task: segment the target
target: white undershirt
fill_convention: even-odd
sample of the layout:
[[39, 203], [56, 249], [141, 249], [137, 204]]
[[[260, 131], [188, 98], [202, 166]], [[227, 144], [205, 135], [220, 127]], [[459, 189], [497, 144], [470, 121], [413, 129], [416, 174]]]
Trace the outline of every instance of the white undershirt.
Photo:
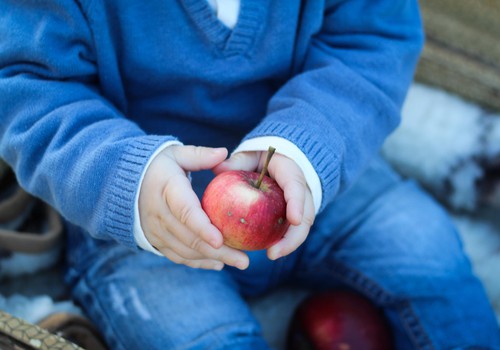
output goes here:
[[[269, 136], [250, 139], [240, 144], [233, 154], [246, 151], [266, 151], [270, 145], [276, 148], [276, 152], [282, 154], [295, 161], [303, 172], [307, 183], [311, 191], [316, 214], [318, 212], [322, 201], [322, 192], [320, 179], [317, 173], [304, 153], [293, 143], [281, 137]], [[237, 22], [240, 9], [240, 0], [206, 0], [215, 12], [219, 20], [230, 29], [233, 29]], [[134, 207], [134, 237], [137, 245], [143, 249], [154, 253], [158, 255], [163, 256], [160, 252], [149, 243], [145, 236], [141, 226], [138, 206], [139, 194], [137, 190]], [[148, 161], [141, 176], [139, 183], [139, 189], [140, 189], [146, 172], [153, 159], [163, 150], [172, 145], [178, 145], [182, 143], [176, 141], [168, 141], [158, 148], [153, 154]]]
[[230, 29], [233, 29], [236, 25], [239, 14], [240, 8], [240, 0], [206, 0], [215, 12], [219, 20]]

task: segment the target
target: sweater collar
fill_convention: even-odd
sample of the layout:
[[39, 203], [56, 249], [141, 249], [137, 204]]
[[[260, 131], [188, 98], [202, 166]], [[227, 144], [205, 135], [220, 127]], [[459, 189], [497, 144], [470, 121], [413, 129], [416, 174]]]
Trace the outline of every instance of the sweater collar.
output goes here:
[[214, 12], [206, 0], [181, 0], [182, 4], [194, 23], [205, 37], [225, 56], [230, 56], [239, 55], [247, 53], [253, 46], [263, 23], [265, 21], [266, 9], [268, 6], [267, 1], [260, 1], [242, 0], [239, 14], [237, 22], [235, 26], [232, 30], [225, 26], [216, 16]]

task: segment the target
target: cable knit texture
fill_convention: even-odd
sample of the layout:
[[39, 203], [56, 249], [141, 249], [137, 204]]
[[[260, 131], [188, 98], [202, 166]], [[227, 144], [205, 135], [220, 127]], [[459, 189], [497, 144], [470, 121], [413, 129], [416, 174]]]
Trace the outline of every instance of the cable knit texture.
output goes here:
[[[186, 144], [235, 148], [242, 140], [263, 136], [276, 136], [294, 142], [309, 159], [321, 181], [323, 207], [348, 188], [380, 147], [386, 137], [399, 123], [401, 106], [412, 78], [422, 43], [421, 25], [416, 0], [349, 0], [318, 1], [242, 0], [237, 24], [232, 30], [221, 23], [205, 0], [153, 1], [117, 0], [55, 0], [48, 2], [33, 0], [0, 0], [0, 155], [14, 168], [22, 186], [55, 207], [69, 221], [83, 228], [96, 238], [113, 239], [133, 248], [133, 203], [141, 173], [151, 154], [165, 141], [177, 139]], [[199, 193], [207, 181], [193, 175], [193, 186]]]

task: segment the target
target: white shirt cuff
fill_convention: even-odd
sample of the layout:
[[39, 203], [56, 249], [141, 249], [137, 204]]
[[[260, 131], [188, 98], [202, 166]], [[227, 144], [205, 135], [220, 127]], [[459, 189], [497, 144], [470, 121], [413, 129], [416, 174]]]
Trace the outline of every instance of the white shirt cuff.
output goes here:
[[270, 145], [276, 148], [276, 152], [294, 160], [303, 172], [306, 182], [312, 194], [316, 215], [321, 207], [322, 197], [322, 191], [320, 178], [305, 154], [292, 142], [284, 138], [273, 136], [264, 136], [247, 140], [241, 143], [233, 152], [233, 154], [246, 151], [267, 151]]
[[151, 163], [158, 154], [168, 147], [174, 145], [182, 145], [182, 143], [178, 141], [172, 140], [173, 141], [168, 141], [161, 145], [152, 155], [147, 162], [139, 181], [139, 185], [137, 193], [135, 198], [134, 209], [134, 219], [133, 230], [134, 238], [138, 246], [143, 249], [151, 252], [160, 256], [164, 256], [156, 248], [152, 246], [145, 236], [144, 232], [141, 225], [139, 211], [139, 205], [138, 207], [140, 190], [141, 189], [145, 174]]

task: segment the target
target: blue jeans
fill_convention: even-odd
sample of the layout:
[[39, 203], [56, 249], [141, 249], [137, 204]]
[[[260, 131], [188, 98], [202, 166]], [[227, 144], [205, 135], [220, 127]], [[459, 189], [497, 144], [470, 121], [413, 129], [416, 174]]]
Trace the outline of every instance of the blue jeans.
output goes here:
[[412, 181], [401, 179], [383, 160], [375, 160], [349, 191], [343, 194], [319, 215], [306, 242], [293, 254], [275, 261], [268, 260], [263, 252], [252, 252], [250, 268], [244, 272], [229, 267], [220, 272], [191, 269], [146, 252], [133, 252], [112, 242], [95, 241], [75, 228], [70, 229], [67, 278], [75, 297], [102, 331], [112, 349], [268, 349], [258, 324], [244, 300], [245, 296], [256, 296], [286, 283], [316, 289], [348, 287], [363, 293], [384, 310], [393, 327], [397, 349], [500, 349], [500, 332], [482, 285], [472, 272], [470, 263], [464, 254], [457, 231], [444, 210]]

